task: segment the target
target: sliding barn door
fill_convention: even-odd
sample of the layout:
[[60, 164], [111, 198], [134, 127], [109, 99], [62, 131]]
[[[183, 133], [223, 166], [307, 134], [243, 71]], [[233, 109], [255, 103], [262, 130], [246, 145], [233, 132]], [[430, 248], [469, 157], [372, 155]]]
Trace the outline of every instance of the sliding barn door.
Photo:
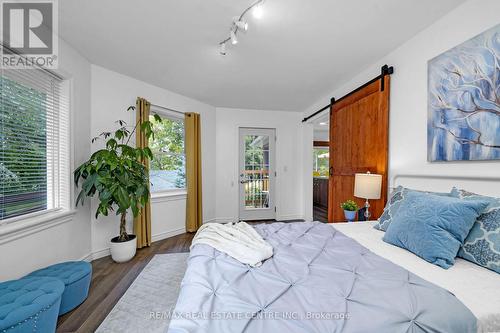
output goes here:
[[336, 222], [345, 221], [343, 210], [339, 207], [341, 203], [349, 199], [354, 199], [361, 208], [364, 204], [364, 199], [354, 198], [354, 173], [364, 173], [368, 171], [383, 175], [381, 200], [370, 200], [372, 220], [376, 219], [382, 214], [387, 196], [388, 148], [389, 89], [390, 85], [390, 78], [387, 74], [380, 79], [368, 84], [351, 94], [333, 103], [331, 107], [330, 120], [330, 157], [329, 202], [328, 216], [329, 222]]

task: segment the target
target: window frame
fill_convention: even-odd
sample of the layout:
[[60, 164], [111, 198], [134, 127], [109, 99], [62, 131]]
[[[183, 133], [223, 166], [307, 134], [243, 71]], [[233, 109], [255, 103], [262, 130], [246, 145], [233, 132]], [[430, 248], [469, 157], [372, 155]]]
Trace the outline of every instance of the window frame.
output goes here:
[[[187, 188], [186, 187], [180, 188], [167, 189], [159, 191], [154, 192], [150, 192], [152, 202], [158, 202], [177, 198], [182, 199], [187, 197]], [[150, 115], [156, 114], [163, 118], [169, 119], [173, 121], [182, 121], [185, 130], [185, 125], [184, 113], [180, 112], [176, 112], [161, 108], [151, 104], [150, 111]], [[184, 158], [185, 156], [185, 131], [184, 132]]]
[[66, 207], [61, 206], [12, 217], [0, 221], [0, 245], [44, 230], [66, 222], [71, 222], [76, 214], [76, 209], [74, 201], [74, 186], [72, 169], [74, 169], [74, 123], [73, 119], [74, 101], [72, 97], [74, 93], [74, 85], [73, 78], [67, 75], [63, 75], [60, 71], [54, 71], [38, 68], [40, 70], [60, 81], [62, 94], [67, 100], [67, 133], [66, 137], [67, 141], [66, 169], [67, 173], [59, 175], [58, 183], [60, 184], [63, 177], [66, 178], [67, 186], [66, 190], [67, 194]]

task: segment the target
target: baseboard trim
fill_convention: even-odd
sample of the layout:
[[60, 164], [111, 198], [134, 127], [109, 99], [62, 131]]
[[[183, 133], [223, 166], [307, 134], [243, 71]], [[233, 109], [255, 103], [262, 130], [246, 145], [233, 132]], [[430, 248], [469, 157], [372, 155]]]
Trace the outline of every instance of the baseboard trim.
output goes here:
[[79, 261], [83, 261], [90, 262], [92, 261], [92, 253], [90, 253], [80, 258]]
[[239, 221], [237, 217], [218, 217], [214, 219], [213, 218], [213, 222], [218, 223], [224, 223], [237, 222]]
[[110, 248], [106, 248], [92, 252], [86, 256], [82, 259], [80, 260], [84, 260], [90, 262], [110, 255]]
[[[299, 220], [305, 220], [303, 215], [297, 215], [299, 214], [295, 215], [284, 215], [276, 216], [276, 221], [280, 221]], [[213, 219], [213, 222], [220, 223], [225, 223], [236, 222], [240, 221], [238, 217], [220, 217]]]
[[[180, 228], [164, 232], [154, 235], [152, 235], [152, 243], [168, 238], [182, 234], [186, 232], [185, 227], [181, 228]], [[86, 255], [79, 259], [82, 261], [92, 262], [93, 261], [110, 255], [110, 248], [103, 248], [103, 249], [92, 252]]]
[[152, 241], [153, 243], [158, 241], [185, 233], [186, 231], [185, 227], [180, 228], [169, 231], [164, 232], [154, 235], [152, 235]]
[[276, 219], [277, 221], [281, 221], [298, 220], [305, 220], [303, 215], [279, 215], [281, 216], [277, 216]]

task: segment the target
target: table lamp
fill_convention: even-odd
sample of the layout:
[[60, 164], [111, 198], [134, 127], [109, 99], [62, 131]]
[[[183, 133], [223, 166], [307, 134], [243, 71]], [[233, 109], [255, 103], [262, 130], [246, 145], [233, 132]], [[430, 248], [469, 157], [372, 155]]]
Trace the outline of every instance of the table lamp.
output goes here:
[[368, 221], [371, 215], [369, 211], [369, 199], [380, 199], [381, 193], [382, 175], [378, 174], [372, 174], [369, 172], [365, 173], [356, 173], [355, 176], [354, 197], [363, 198], [365, 199], [365, 211], [364, 215]]

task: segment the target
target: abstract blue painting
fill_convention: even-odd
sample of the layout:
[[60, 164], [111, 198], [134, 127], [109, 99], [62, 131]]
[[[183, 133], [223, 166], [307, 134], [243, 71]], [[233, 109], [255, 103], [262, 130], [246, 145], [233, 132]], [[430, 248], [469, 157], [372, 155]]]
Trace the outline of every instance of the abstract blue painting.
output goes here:
[[428, 62], [428, 161], [486, 160], [500, 159], [500, 25], [491, 29], [436, 57]]

